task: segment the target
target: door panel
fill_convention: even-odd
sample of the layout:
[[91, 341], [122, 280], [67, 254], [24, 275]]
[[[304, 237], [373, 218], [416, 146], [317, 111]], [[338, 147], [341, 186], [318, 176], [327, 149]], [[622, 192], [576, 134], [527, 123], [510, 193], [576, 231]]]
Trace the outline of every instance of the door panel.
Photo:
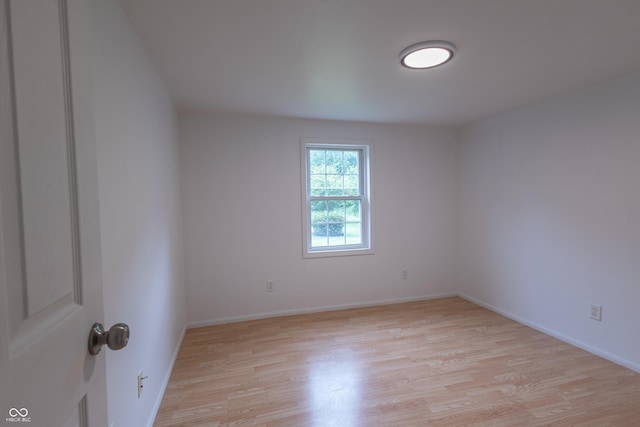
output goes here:
[[0, 321], [7, 326], [0, 329], [0, 359], [9, 367], [3, 373], [2, 389], [4, 417], [9, 416], [12, 408], [26, 410], [32, 426], [53, 426], [106, 426], [106, 388], [104, 355], [90, 356], [87, 351], [87, 338], [92, 323], [102, 320], [102, 300], [96, 160], [91, 97], [88, 7], [85, 0], [0, 0], [0, 93], [3, 97], [0, 119], [3, 128], [0, 134], [0, 291]]
[[74, 301], [74, 266], [79, 264], [75, 258], [74, 240], [76, 224], [70, 220], [75, 200], [71, 197], [76, 173], [68, 155], [74, 151], [73, 131], [67, 125], [72, 119], [69, 77], [68, 45], [65, 3], [59, 1], [12, 1], [10, 22], [14, 23], [11, 36], [13, 59], [16, 123], [20, 180], [19, 194], [22, 206], [24, 265], [26, 279], [22, 283], [22, 293], [26, 298], [25, 316], [30, 317], [52, 306], [61, 299], [66, 299], [67, 304], [56, 304], [58, 311]]

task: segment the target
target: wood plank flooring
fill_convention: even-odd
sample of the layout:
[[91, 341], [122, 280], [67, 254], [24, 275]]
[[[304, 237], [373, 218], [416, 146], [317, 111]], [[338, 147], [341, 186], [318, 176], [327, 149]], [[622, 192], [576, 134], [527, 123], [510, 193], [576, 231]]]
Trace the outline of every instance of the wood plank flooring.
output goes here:
[[188, 330], [154, 426], [310, 426], [314, 427], [397, 426], [640, 426], [640, 375], [459, 298], [434, 300], [243, 322]]

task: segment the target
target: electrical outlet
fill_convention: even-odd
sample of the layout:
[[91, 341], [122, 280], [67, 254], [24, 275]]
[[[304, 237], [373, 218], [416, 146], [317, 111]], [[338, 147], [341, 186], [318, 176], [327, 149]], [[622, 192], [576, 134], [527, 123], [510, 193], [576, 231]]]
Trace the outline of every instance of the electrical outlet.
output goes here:
[[590, 307], [590, 318], [597, 321], [601, 321], [602, 319], [602, 306], [593, 304]]
[[274, 292], [275, 288], [274, 287], [274, 282], [270, 280], [271, 281], [267, 281], [266, 286], [266, 291], [269, 292]]
[[144, 380], [148, 379], [148, 376], [144, 376], [143, 373], [142, 369], [138, 374], [137, 379], [138, 400], [139, 399], [140, 399], [143, 390], [144, 384], [143, 385]]
[[404, 269], [405, 270], [402, 270], [401, 274], [401, 278], [404, 279], [408, 279], [408, 270]]

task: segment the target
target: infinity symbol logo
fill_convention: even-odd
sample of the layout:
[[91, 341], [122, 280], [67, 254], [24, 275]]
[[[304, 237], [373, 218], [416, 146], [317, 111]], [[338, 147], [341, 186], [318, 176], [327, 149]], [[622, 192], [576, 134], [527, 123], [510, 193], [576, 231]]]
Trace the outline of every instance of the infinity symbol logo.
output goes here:
[[16, 408], [11, 408], [9, 411], [9, 416], [12, 417], [25, 417], [28, 415], [29, 411], [25, 408], [18, 409]]

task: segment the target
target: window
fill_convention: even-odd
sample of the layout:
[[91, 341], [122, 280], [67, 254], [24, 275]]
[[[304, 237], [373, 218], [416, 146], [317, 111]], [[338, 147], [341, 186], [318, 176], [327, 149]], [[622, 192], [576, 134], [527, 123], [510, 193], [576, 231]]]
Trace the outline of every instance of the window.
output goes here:
[[303, 187], [304, 191], [303, 222], [304, 257], [372, 254], [371, 235], [369, 180], [369, 145], [355, 144], [345, 141], [325, 141], [304, 139], [302, 143], [303, 163]]

